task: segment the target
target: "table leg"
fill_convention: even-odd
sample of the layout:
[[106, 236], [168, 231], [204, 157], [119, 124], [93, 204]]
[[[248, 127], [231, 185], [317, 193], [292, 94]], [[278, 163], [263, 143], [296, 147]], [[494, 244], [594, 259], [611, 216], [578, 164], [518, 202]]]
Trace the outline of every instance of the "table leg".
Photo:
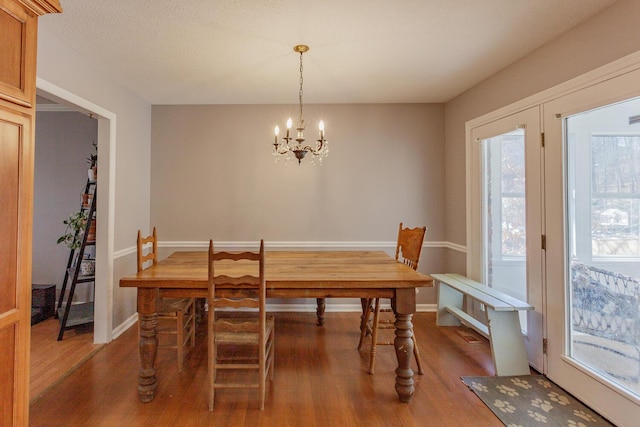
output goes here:
[[317, 298], [317, 312], [316, 310], [317, 316], [317, 325], [319, 326], [323, 326], [324, 324], [324, 316], [326, 304], [325, 303], [325, 298]]
[[[367, 321], [369, 316], [367, 312], [367, 309], [371, 310], [370, 308], [369, 299], [367, 298], [361, 298], [362, 313], [361, 318], [361, 323], [360, 330], [362, 331], [366, 329], [366, 334], [364, 335], [370, 336], [371, 332]], [[370, 310], [369, 313], [370, 315]]]
[[415, 310], [415, 291], [412, 287], [408, 289], [396, 289], [396, 296], [392, 301], [392, 306], [396, 317], [395, 326], [395, 338], [394, 343], [398, 366], [396, 370], [396, 384], [395, 388], [401, 402], [410, 402], [414, 392], [414, 387], [413, 372], [410, 365], [413, 354], [413, 341], [412, 315]]
[[159, 293], [157, 288], [138, 288], [138, 294], [139, 334], [139, 349], [140, 363], [138, 392], [140, 400], [145, 403], [154, 399], [155, 395], [155, 390], [157, 385], [155, 363], [158, 345], [157, 333], [158, 319], [158, 307]]

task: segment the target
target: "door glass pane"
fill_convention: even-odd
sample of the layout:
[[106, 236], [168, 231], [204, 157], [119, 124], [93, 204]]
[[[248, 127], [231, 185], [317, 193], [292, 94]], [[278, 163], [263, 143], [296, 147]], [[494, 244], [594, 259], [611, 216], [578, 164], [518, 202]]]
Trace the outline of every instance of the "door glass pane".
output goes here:
[[568, 258], [569, 309], [571, 320], [569, 327], [569, 356], [607, 380], [635, 394], [640, 394], [640, 99], [633, 99], [576, 115], [566, 119], [567, 169], [567, 206], [569, 239]]
[[[525, 138], [524, 129], [517, 130], [487, 139], [481, 141], [483, 161], [483, 230], [485, 243], [483, 280], [489, 286], [521, 300], [527, 301], [526, 274], [526, 209], [525, 186]], [[521, 325], [525, 333], [527, 328], [526, 313], [520, 312]]]

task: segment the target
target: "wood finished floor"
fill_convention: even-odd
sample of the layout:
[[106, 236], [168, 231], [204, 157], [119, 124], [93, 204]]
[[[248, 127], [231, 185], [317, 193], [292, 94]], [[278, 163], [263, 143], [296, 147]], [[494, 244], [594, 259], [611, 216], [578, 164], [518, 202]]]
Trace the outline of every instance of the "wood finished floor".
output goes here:
[[30, 376], [30, 402], [33, 403], [55, 384], [75, 370], [97, 351], [101, 349], [104, 345], [93, 344], [93, 333], [89, 330], [66, 330], [62, 341], [57, 341], [60, 323], [57, 319], [51, 318], [31, 326]]
[[159, 381], [155, 400], [146, 404], [140, 403], [137, 394], [137, 377], [139, 366], [137, 350], [137, 328], [133, 327], [105, 347], [47, 392], [31, 406], [30, 425], [37, 426], [361, 426], [499, 426], [503, 425], [459, 379], [464, 375], [493, 375], [489, 344], [482, 337], [479, 343], [467, 343], [456, 328], [435, 327], [435, 313], [417, 313], [414, 318], [414, 328], [425, 369], [425, 376], [415, 375], [415, 395], [410, 403], [400, 403], [395, 392], [395, 355], [392, 347], [379, 347], [375, 375], [367, 374], [368, 351], [358, 352], [356, 348], [359, 337], [357, 313], [327, 313], [325, 327], [316, 327], [314, 313], [276, 313], [276, 351], [275, 378], [269, 389], [264, 410], [258, 410], [258, 395], [256, 390], [222, 390], [216, 393], [216, 406], [213, 412], [207, 410], [206, 371], [206, 336], [204, 330], [199, 329], [196, 346], [187, 356], [183, 373], [178, 373], [174, 350], [160, 350], [156, 362]]

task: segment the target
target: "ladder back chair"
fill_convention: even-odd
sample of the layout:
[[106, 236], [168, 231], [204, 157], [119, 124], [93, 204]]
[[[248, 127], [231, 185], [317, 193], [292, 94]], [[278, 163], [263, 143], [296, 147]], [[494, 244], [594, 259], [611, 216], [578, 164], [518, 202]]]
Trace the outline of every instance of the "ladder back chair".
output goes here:
[[[266, 294], [264, 241], [260, 241], [259, 252], [215, 252], [212, 239], [209, 246], [208, 277], [209, 288], [208, 295], [208, 366], [209, 388], [209, 410], [213, 410], [216, 388], [258, 388], [260, 395], [260, 410], [264, 409], [267, 377], [273, 381], [274, 371], [274, 317], [266, 315]], [[247, 375], [241, 371], [254, 371], [252, 375]], [[256, 274], [246, 274], [252, 271]]]
[[[381, 341], [378, 337], [378, 333], [379, 329], [395, 329], [393, 320], [389, 319], [380, 319], [380, 312], [392, 312], [392, 309], [385, 309], [380, 307], [380, 298], [370, 298], [363, 301], [364, 312], [361, 322], [361, 332], [358, 350], [362, 349], [366, 335], [371, 335], [371, 341], [369, 367], [368, 372], [374, 375], [374, 370], [377, 345], [393, 345], [394, 341]], [[403, 228], [403, 224], [401, 221], [399, 228], [395, 259], [399, 262], [401, 262], [415, 270], [417, 270], [424, 238], [427, 227]], [[417, 342], [412, 329], [413, 352], [418, 368], [418, 374], [423, 375], [424, 373], [419, 353]], [[373, 321], [370, 321], [370, 316], [373, 311]]]
[[[177, 350], [178, 364], [179, 371], [183, 370], [185, 353], [189, 348], [195, 346], [195, 305], [194, 298], [162, 298], [158, 315], [158, 328], [159, 348], [171, 348]], [[157, 246], [157, 234], [155, 226], [150, 236], [142, 237], [140, 229], [138, 230], [137, 241], [137, 267], [138, 271], [142, 271], [146, 263], [151, 262], [152, 266], [158, 263]], [[152, 245], [145, 253], [145, 246]]]

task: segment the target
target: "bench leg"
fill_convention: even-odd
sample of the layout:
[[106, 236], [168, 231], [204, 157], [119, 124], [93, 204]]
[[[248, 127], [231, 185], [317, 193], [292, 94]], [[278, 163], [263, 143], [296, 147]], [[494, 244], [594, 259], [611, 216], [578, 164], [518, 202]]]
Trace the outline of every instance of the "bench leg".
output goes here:
[[528, 362], [528, 358], [521, 330], [519, 317], [517, 311], [503, 312], [499, 312], [487, 307], [487, 319], [490, 335], [491, 351], [495, 369], [498, 376], [530, 375], [530, 371]]
[[451, 288], [442, 282], [437, 282], [438, 286], [438, 308], [436, 316], [436, 324], [440, 326], [459, 326], [461, 323], [459, 319], [445, 310], [447, 306], [455, 307], [462, 310], [463, 308], [463, 295], [456, 290]]

